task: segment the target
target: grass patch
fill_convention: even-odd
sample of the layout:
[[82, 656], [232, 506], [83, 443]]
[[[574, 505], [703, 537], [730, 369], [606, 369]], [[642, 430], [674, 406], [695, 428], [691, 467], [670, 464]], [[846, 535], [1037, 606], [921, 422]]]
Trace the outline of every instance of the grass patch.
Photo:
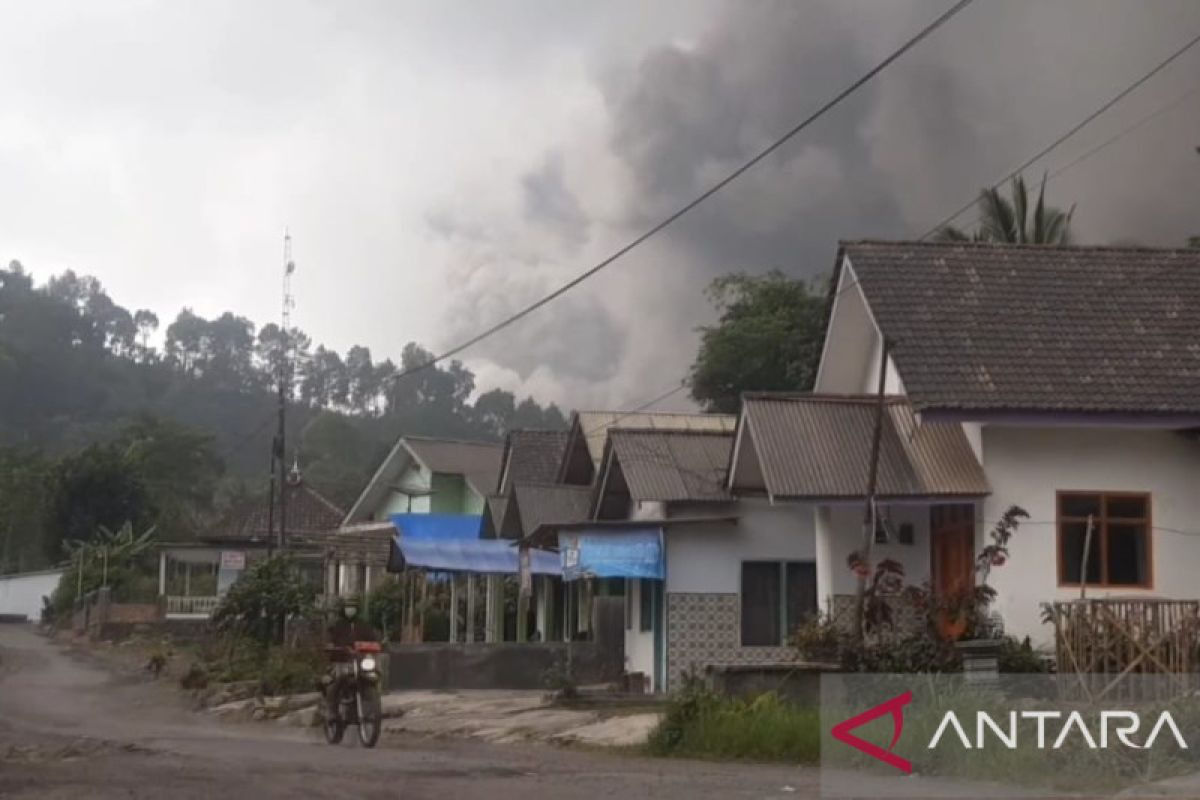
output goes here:
[[793, 763], [817, 763], [820, 752], [820, 712], [815, 708], [795, 705], [770, 692], [751, 699], [736, 699], [720, 696], [708, 689], [697, 678], [686, 678], [683, 689], [669, 701], [666, 715], [647, 740], [650, 754], [662, 756], [682, 756], [734, 760], [779, 761]]

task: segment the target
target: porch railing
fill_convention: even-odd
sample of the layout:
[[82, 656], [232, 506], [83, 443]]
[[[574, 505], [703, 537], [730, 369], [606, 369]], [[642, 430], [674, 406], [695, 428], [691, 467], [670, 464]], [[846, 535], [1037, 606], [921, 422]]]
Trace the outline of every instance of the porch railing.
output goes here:
[[165, 611], [166, 615], [210, 616], [218, 606], [220, 600], [219, 596], [181, 596], [167, 595], [165, 599]]

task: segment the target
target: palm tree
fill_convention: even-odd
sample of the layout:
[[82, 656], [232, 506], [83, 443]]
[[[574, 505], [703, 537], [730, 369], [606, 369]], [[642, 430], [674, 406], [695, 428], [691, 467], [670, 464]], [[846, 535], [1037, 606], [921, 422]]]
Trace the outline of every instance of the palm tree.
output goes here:
[[1011, 201], [1003, 197], [997, 188], [982, 189], [978, 203], [982, 210], [978, 229], [972, 234], [948, 225], [939, 230], [935, 238], [940, 241], [963, 241], [1065, 245], [1071, 243], [1070, 225], [1074, 210], [1074, 205], [1068, 211], [1046, 206], [1044, 201], [1045, 177], [1043, 177], [1035, 207], [1030, 217], [1027, 188], [1022, 176], [1018, 175], [1011, 182]]

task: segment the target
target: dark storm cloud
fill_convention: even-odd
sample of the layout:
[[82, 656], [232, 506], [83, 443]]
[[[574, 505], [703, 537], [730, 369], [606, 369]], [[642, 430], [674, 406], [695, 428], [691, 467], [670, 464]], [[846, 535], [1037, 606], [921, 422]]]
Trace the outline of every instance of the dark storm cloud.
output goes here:
[[586, 238], [587, 221], [576, 197], [564, 182], [562, 154], [557, 151], [546, 156], [539, 168], [525, 175], [521, 181], [525, 215], [530, 220], [550, 226], [570, 243], [579, 244]]
[[[620, 290], [607, 292], [657, 322], [652, 338], [633, 329], [623, 377], [674, 374], [690, 361], [696, 343], [690, 333], [710, 317], [701, 290], [715, 275], [776, 269], [807, 278], [829, 271], [839, 238], [914, 238], [1145, 71], [1200, 26], [1200, 13], [1181, 2], [1152, 8], [1111, 2], [1102, 4], [1056, 3], [977, 4], [775, 154], [662, 234], [660, 244], [667, 254], [650, 260], [637, 252], [610, 269]], [[851, 6], [841, 2], [732, 4], [699, 41], [654, 47], [631, 69], [611, 75], [602, 85], [611, 123], [611, 150], [633, 177], [623, 214], [629, 232], [643, 230], [716, 181], [856, 78], [945, 7], [938, 3]], [[1191, 153], [1179, 146], [1178, 127], [1194, 109], [1174, 121], [1174, 147], [1153, 154], [1121, 147], [1077, 173], [1065, 174], [1047, 190], [1051, 203], [1079, 205], [1076, 228], [1081, 241], [1106, 242], [1122, 236], [1156, 244], [1179, 244], [1195, 221], [1193, 196], [1199, 164], [1184, 163]], [[1033, 179], [1143, 111], [1146, 105], [1131, 102], [1027, 174]], [[1194, 58], [1145, 88], [1146, 97], [1168, 97], [1196, 75]], [[673, 341], [662, 338], [663, 329], [676, 331]]]

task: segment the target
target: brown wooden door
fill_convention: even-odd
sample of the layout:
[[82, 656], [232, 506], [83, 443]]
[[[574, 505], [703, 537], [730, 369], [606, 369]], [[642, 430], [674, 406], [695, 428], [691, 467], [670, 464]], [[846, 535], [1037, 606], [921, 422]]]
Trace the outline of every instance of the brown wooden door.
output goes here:
[[934, 592], [940, 595], [951, 595], [971, 589], [974, 583], [974, 557], [975, 521], [973, 504], [936, 505], [931, 508], [930, 532], [931, 581]]

